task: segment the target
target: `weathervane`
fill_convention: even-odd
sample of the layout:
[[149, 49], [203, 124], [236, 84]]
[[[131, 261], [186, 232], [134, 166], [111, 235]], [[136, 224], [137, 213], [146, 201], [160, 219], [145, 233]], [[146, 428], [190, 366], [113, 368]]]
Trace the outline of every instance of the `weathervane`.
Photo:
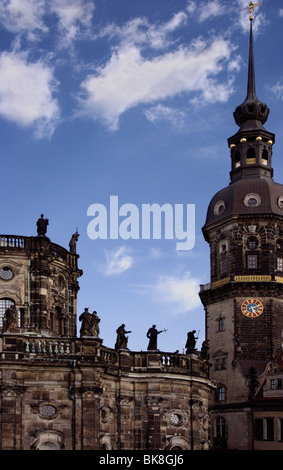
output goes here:
[[250, 2], [248, 7], [243, 8], [242, 10], [249, 10], [250, 12], [250, 18], [249, 16], [250, 21], [253, 21], [254, 19], [253, 12], [254, 8], [261, 5], [262, 3], [263, 5], [263, 1], [256, 3]]

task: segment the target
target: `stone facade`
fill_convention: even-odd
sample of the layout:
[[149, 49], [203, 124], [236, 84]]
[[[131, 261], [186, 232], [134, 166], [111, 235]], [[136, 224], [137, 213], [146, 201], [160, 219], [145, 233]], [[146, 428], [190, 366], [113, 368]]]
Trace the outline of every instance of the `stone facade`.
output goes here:
[[213, 385], [209, 378], [209, 364], [199, 351], [193, 351], [189, 354], [166, 353], [158, 351], [137, 352], [105, 347], [99, 336], [99, 328], [91, 331], [81, 328], [82, 337], [76, 335], [78, 279], [82, 273], [78, 266], [78, 255], [53, 243], [46, 236], [24, 237], [2, 235], [0, 239], [0, 317], [1, 323], [0, 346], [0, 442], [2, 450], [92, 450], [107, 449], [119, 450], [210, 449], [209, 434], [210, 424], [209, 407], [211, 401]]

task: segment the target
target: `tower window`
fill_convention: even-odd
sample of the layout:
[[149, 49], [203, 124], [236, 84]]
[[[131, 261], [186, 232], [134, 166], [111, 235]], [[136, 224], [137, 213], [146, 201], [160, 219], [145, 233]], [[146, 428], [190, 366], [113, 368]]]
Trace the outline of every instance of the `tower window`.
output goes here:
[[248, 269], [257, 269], [257, 256], [255, 255], [248, 255], [247, 260], [247, 265]]
[[240, 160], [240, 152], [237, 152], [235, 156], [235, 168], [237, 168], [241, 165]]
[[247, 154], [247, 158], [246, 163], [249, 164], [254, 164], [256, 163], [255, 150], [254, 148], [249, 148]]
[[224, 330], [224, 318], [220, 318], [218, 322], [218, 330], [219, 332], [223, 332]]
[[282, 271], [283, 271], [283, 258], [279, 257], [277, 259], [277, 270]]
[[272, 390], [276, 389], [276, 380], [275, 379], [271, 379], [270, 382], [270, 386]]
[[262, 164], [264, 165], [268, 165], [268, 153], [267, 149], [263, 149], [262, 156]]
[[250, 237], [248, 240], [247, 245], [248, 249], [253, 250], [251, 249], [256, 249], [258, 246], [258, 241], [256, 237]]
[[216, 422], [216, 437], [219, 438], [226, 438], [226, 422], [224, 418], [220, 416], [221, 417], [217, 417]]
[[217, 400], [220, 401], [225, 401], [225, 388], [224, 386], [220, 386], [219, 388], [218, 386], [217, 393]]
[[10, 307], [14, 306], [15, 304], [15, 303], [12, 299], [6, 298], [2, 298], [4, 299], [0, 299], [0, 327], [4, 326], [3, 325], [3, 319], [5, 315], [6, 310]]
[[223, 370], [227, 368], [227, 358], [225, 357], [221, 358], [218, 358], [215, 362], [215, 370]]
[[254, 198], [250, 198], [248, 201], [248, 206], [251, 207], [256, 206], [257, 204], [257, 200]]

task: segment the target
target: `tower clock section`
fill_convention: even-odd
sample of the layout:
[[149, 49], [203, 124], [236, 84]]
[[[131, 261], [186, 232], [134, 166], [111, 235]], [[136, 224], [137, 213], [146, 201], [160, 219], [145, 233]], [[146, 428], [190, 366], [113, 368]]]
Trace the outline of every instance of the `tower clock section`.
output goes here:
[[[262, 414], [267, 402], [262, 402], [261, 387], [268, 383], [267, 376], [270, 365], [276, 363], [282, 352], [283, 330], [283, 185], [275, 182], [273, 178], [272, 155], [276, 136], [263, 127], [269, 116], [269, 108], [256, 97], [252, 25], [254, 16], [250, 15], [250, 33], [247, 96], [243, 103], [235, 108], [234, 119], [240, 129], [228, 140], [231, 162], [230, 181], [228, 185], [216, 193], [209, 203], [203, 234], [210, 248], [210, 283], [201, 286], [200, 297], [205, 309], [206, 321], [206, 335], [210, 350], [211, 374], [217, 385], [214, 400], [212, 419], [212, 434], [215, 446], [221, 442], [220, 448], [240, 449], [244, 450], [253, 448], [254, 429], [258, 423], [253, 420], [254, 411], [260, 403]], [[268, 407], [269, 413], [281, 409], [278, 401], [273, 410]], [[276, 417], [283, 423], [283, 412]], [[257, 5], [250, 2], [251, 11]], [[243, 429], [240, 439], [238, 430]]]

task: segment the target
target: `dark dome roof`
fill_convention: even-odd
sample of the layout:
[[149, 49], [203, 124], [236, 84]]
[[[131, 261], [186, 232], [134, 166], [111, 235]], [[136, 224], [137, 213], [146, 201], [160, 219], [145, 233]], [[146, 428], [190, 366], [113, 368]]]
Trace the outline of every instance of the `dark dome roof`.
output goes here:
[[256, 215], [273, 214], [283, 216], [283, 184], [275, 183], [272, 179], [254, 178], [252, 179], [241, 179], [231, 184], [218, 192], [212, 199], [208, 207], [207, 216], [204, 228], [210, 225], [223, 220], [234, 215]]

